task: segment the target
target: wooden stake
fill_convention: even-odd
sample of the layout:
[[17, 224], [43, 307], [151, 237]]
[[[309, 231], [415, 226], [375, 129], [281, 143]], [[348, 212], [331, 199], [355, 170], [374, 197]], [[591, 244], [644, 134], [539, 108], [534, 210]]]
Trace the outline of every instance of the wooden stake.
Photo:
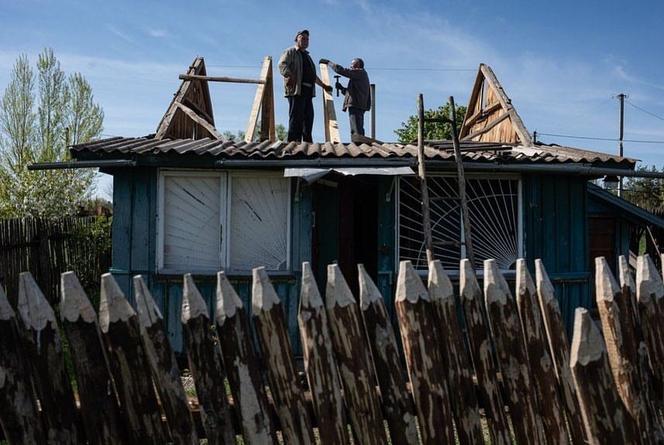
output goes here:
[[395, 304], [407, 366], [423, 444], [454, 443], [453, 418], [448, 392], [445, 382], [445, 365], [440, 349], [432, 346], [440, 344], [440, 340], [436, 334], [435, 320], [429, 295], [420, 278], [409, 261], [401, 261], [396, 290]]
[[536, 399], [539, 403], [539, 409], [546, 439], [550, 444], [568, 444], [569, 440], [565, 425], [564, 410], [557, 390], [558, 386], [553, 361], [551, 357], [539, 305], [537, 299], [537, 292], [534, 283], [528, 270], [524, 259], [518, 259], [516, 265], [516, 297], [519, 315], [524, 334], [527, 353], [531, 369], [532, 380], [534, 384]]
[[344, 414], [344, 406], [341, 394], [341, 385], [336, 362], [333, 352], [331, 335], [323, 301], [319, 292], [309, 263], [305, 261], [302, 265], [302, 281], [298, 319], [303, 350], [305, 371], [314, 404], [314, 410], [318, 419], [319, 438], [322, 445], [331, 444], [348, 443], [349, 439]]
[[393, 443], [406, 444], [419, 444], [419, 439], [417, 434], [416, 415], [412, 399], [407, 389], [401, 354], [397, 343], [396, 338], [382, 295], [366, 271], [363, 265], [358, 264], [360, 305], [367, 337], [370, 344], [376, 372], [381, 392], [382, 405], [385, 413]]
[[193, 280], [191, 273], [184, 276], [181, 320], [188, 360], [201, 410], [201, 416], [208, 443], [213, 445], [218, 444], [230, 445], [235, 443], [235, 433], [231, 422], [229, 405], [225, 391], [225, 379], [226, 375], [217, 339], [213, 335], [207, 306]]
[[25, 331], [24, 336], [28, 353], [29, 363], [44, 422], [46, 441], [53, 444], [78, 444], [82, 439], [77, 426], [77, 413], [72, 390], [65, 366], [61, 340], [54, 312], [30, 272], [22, 272], [19, 276], [19, 292], [17, 309]]
[[252, 345], [251, 332], [245, 310], [240, 299], [228, 280], [224, 272], [217, 272], [216, 299], [216, 311], [215, 315], [216, 327], [230, 387], [240, 421], [243, 436], [247, 443], [275, 443], [276, 435], [270, 421], [268, 404], [257, 358]]
[[119, 445], [127, 442], [124, 425], [118, 406], [107, 358], [102, 342], [96, 313], [74, 272], [66, 272], [61, 275], [61, 292], [60, 315], [63, 328], [69, 342], [69, 348], [76, 377], [80, 404], [80, 413], [87, 438], [91, 444]]
[[417, 148], [418, 166], [418, 174], [420, 182], [422, 205], [424, 245], [426, 252], [427, 260], [427, 264], [434, 260], [432, 232], [430, 217], [430, 203], [426, 175], [424, 148], [424, 112], [423, 95], [419, 93], [417, 102], [418, 112], [418, 144]]
[[480, 400], [485, 412], [491, 437], [492, 444], [508, 445], [512, 443], [507, 418], [505, 412], [505, 405], [499, 385], [492, 351], [494, 350], [489, 333], [489, 327], [484, 313], [482, 301], [482, 292], [477, 281], [472, 263], [467, 258], [460, 261], [460, 296], [463, 305], [471, 355], [477, 377]]
[[138, 317], [111, 274], [106, 272], [101, 278], [99, 324], [108, 353], [112, 373], [123, 409], [126, 423], [133, 442], [149, 444], [164, 444], [166, 440], [151, 376], [148, 361], [141, 339]]
[[173, 351], [168, 340], [164, 327], [163, 317], [141, 275], [133, 277], [134, 294], [137, 306], [141, 334], [144, 346], [155, 384], [170, 430], [172, 440], [177, 444], [199, 445], [199, 441], [193, 419], [182, 383], [180, 371]]
[[664, 399], [662, 389], [664, 382], [664, 368], [658, 364], [664, 363], [664, 329], [664, 314], [657, 303], [664, 298], [664, 286], [660, 275], [648, 254], [637, 257], [636, 286], [636, 293], [639, 311], [641, 329], [648, 351], [653, 372], [659, 384], [659, 392], [655, 397], [660, 404]]
[[482, 443], [483, 439], [477, 396], [472, 377], [473, 372], [471, 363], [467, 353], [461, 328], [458, 321], [457, 310], [454, 299], [452, 283], [443, 268], [439, 260], [429, 263], [429, 294], [436, 316], [436, 326], [441, 342], [442, 350], [447, 366], [447, 384], [450, 389], [450, 398], [461, 444], [471, 444]]
[[34, 444], [45, 443], [43, 430], [36, 404], [33, 395], [29, 369], [27, 359], [21, 346], [21, 338], [15, 313], [8, 300], [2, 286], [0, 286], [0, 426], [9, 445]]
[[252, 309], [258, 339], [262, 349], [265, 363], [269, 364], [266, 369], [270, 385], [271, 393], [280, 423], [285, 442], [289, 443], [306, 445], [315, 443], [309, 415], [306, 408], [303, 391], [299, 385], [293, 359], [293, 354], [284, 320], [282, 305], [268, 277], [264, 267], [253, 268]]
[[538, 419], [537, 401], [533, 392], [527, 353], [525, 349], [524, 338], [516, 305], [507, 285], [494, 259], [484, 260], [484, 291], [486, 308], [489, 322], [495, 343], [498, 360], [504, 384], [508, 394], [507, 402], [510, 409], [510, 414], [518, 443], [545, 443], [547, 439], [543, 435], [542, 427]]
[[543, 263], [540, 259], [535, 259], [536, 271], [536, 282], [539, 304], [551, 354], [555, 368], [555, 373], [564, 405], [569, 430], [573, 444], [581, 444], [586, 443], [586, 435], [583, 425], [579, 403], [569, 363], [569, 344], [563, 320], [553, 286], [550, 281]]
[[371, 357], [356, 302], [337, 264], [332, 264], [327, 267], [326, 308], [332, 335], [332, 343], [339, 366], [339, 370], [344, 390], [344, 396], [348, 407], [353, 430], [358, 441], [363, 444], [383, 444], [387, 441], [378, 397], [375, 386], [377, 382]]
[[606, 350], [601, 334], [592, 320], [588, 311], [583, 308], [577, 308], [575, 313], [574, 330], [571, 348], [570, 362], [589, 442], [594, 445], [605, 444], [635, 444], [639, 443], [638, 435], [635, 423], [625, 410], [614, 385], [607, 357]]

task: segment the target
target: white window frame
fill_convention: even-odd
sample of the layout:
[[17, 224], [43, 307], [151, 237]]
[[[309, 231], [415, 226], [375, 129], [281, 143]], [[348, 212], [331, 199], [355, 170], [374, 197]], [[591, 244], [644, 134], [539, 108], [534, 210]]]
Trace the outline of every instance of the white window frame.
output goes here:
[[[232, 194], [232, 178], [239, 177], [274, 177], [283, 178], [283, 171], [240, 171], [226, 170], [222, 171], [187, 169], [159, 169], [158, 173], [156, 241], [156, 273], [166, 275], [171, 274], [192, 273], [204, 275], [211, 275], [218, 272], [204, 269], [185, 270], [181, 268], [170, 269], [164, 268], [164, 240], [165, 178], [169, 176], [180, 177], [207, 177], [219, 178], [220, 184], [220, 209], [219, 222], [222, 226], [222, 247], [219, 252], [220, 270], [235, 274], [250, 274], [252, 271], [242, 270], [234, 270], [229, 268], [231, 253], [230, 233], [231, 215], [230, 206]], [[286, 270], [273, 272], [291, 272], [292, 220], [292, 181], [288, 180], [287, 214], [286, 229], [287, 238], [286, 249]]]
[[[485, 179], [506, 179], [517, 180], [517, 207], [517, 252], [519, 257], [524, 257], [524, 236], [523, 221], [524, 217], [523, 210], [523, 179], [521, 175], [510, 173], [488, 173], [484, 174], [478, 173], [466, 173], [466, 179], [474, 179], [478, 178]], [[396, 253], [395, 260], [395, 270], [398, 270], [401, 257], [400, 234], [401, 236], [401, 207], [400, 198], [401, 180], [403, 176], [399, 176], [395, 188], [395, 219], [396, 223], [395, 238]], [[433, 173], [427, 173], [427, 177], [452, 177], [456, 178], [457, 174], [446, 172], [435, 172]], [[458, 268], [447, 272], [452, 276], [458, 276]], [[463, 237], [463, 221], [461, 221], [460, 229]], [[515, 271], [510, 271], [500, 270], [504, 273], [512, 273]], [[418, 270], [421, 275], [427, 271]], [[481, 276], [483, 271], [479, 270], [478, 272]], [[465, 249], [462, 245], [461, 249]]]

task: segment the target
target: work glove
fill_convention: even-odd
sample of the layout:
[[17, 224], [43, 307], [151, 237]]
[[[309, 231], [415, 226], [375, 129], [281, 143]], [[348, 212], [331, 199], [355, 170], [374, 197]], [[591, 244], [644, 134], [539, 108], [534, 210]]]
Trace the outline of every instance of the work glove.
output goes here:
[[332, 93], [333, 91], [333, 87], [329, 85], [325, 85], [323, 88], [329, 93]]
[[320, 64], [327, 64], [331, 62], [327, 59], [323, 58], [322, 57], [319, 61]]

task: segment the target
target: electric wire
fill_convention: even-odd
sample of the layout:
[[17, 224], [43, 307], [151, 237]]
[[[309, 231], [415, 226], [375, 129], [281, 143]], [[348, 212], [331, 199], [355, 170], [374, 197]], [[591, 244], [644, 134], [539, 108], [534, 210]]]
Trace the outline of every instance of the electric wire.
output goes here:
[[631, 106], [636, 109], [642, 112], [660, 120], [664, 121], [664, 117], [660, 116], [641, 107], [636, 105], [632, 102], [631, 101], [626, 99], [625, 101]]
[[[546, 133], [537, 131], [537, 135], [538, 135], [562, 138], [576, 139], [589, 140], [606, 141], [613, 142], [620, 142], [620, 139], [616, 138], [609, 138], [597, 137], [574, 135], [560, 134]], [[664, 140], [645, 140], [627, 139], [623, 139], [622, 142], [636, 143], [649, 144], [664, 144]]]

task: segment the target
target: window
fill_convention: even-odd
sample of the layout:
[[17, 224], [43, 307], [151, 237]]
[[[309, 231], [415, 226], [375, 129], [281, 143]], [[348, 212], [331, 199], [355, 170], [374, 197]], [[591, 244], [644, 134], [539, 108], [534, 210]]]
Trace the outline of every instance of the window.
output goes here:
[[[516, 261], [522, 254], [520, 195], [520, 182], [518, 178], [505, 176], [492, 178], [469, 176], [466, 179], [466, 190], [476, 268], [481, 268], [483, 260], [491, 258], [496, 259], [500, 268], [504, 270], [514, 269]], [[440, 260], [444, 267], [449, 270], [458, 270], [460, 258], [465, 255], [462, 244], [463, 230], [457, 180], [455, 176], [429, 176], [427, 180], [429, 191], [432, 232], [435, 258]], [[420, 185], [418, 177], [409, 176], [399, 178], [399, 229], [398, 236], [399, 256], [400, 260], [411, 260], [416, 269], [427, 270], [423, 231]]]
[[285, 271], [289, 269], [290, 195], [290, 180], [276, 173], [161, 171], [159, 181], [158, 239], [157, 266], [160, 273], [213, 273], [222, 269], [232, 273], [249, 272], [253, 267], [264, 266], [271, 271]]

